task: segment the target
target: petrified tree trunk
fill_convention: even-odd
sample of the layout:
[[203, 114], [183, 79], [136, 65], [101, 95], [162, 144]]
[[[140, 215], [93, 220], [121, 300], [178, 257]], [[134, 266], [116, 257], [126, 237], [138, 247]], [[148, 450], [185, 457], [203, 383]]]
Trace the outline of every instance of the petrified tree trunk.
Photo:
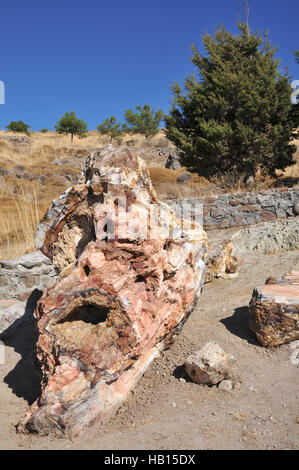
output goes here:
[[253, 294], [249, 309], [249, 327], [256, 335], [261, 344], [265, 346], [276, 346], [281, 344], [290, 342], [299, 338], [299, 271], [292, 271], [284, 276], [282, 279], [270, 277], [266, 282], [265, 286], [255, 288]]
[[85, 171], [80, 174], [78, 184], [68, 190], [53, 203], [41, 223], [36, 236], [36, 244], [53, 262], [60, 271], [59, 281], [46, 292], [40, 301], [35, 314], [39, 334], [36, 353], [42, 371], [42, 394], [25, 414], [18, 426], [18, 431], [63, 434], [73, 437], [95, 419], [104, 419], [117, 409], [153, 359], [168, 345], [195, 305], [202, 288], [205, 272], [203, 258], [206, 248], [206, 234], [197, 223], [177, 220], [173, 210], [158, 200], [149, 178], [145, 164], [135, 153], [126, 148], [115, 148], [110, 145], [88, 157]]

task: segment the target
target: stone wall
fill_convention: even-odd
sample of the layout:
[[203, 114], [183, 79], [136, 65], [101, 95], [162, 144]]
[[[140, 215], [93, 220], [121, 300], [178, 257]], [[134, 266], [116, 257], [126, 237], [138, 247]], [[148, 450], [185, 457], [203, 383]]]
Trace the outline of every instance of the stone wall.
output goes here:
[[0, 260], [0, 339], [3, 332], [7, 334], [13, 331], [12, 326], [17, 327], [33, 313], [36, 303], [42, 292], [53, 284], [56, 278], [56, 271], [50, 260], [40, 252], [34, 252], [16, 259], [10, 260]]
[[218, 195], [203, 198], [174, 200], [169, 200], [165, 201], [174, 208], [178, 216], [182, 213], [182, 209], [185, 204], [190, 205], [200, 221], [200, 213], [202, 209], [203, 224], [206, 230], [218, 228], [225, 228], [250, 225], [260, 222], [274, 221], [275, 219], [293, 217], [299, 215], [299, 187], [293, 188], [284, 188], [265, 191]]

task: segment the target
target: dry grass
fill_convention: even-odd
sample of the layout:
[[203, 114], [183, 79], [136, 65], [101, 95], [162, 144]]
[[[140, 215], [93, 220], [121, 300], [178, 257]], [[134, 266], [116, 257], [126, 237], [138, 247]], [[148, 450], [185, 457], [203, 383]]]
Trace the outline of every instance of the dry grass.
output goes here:
[[[56, 151], [57, 149], [68, 151], [80, 150], [93, 151], [97, 148], [108, 144], [110, 141], [109, 137], [100, 135], [95, 131], [89, 132], [85, 138], [80, 138], [75, 135], [72, 143], [69, 135], [59, 134], [53, 131], [50, 131], [46, 133], [42, 133], [33, 131], [29, 135], [31, 143], [30, 148], [30, 152], [33, 153], [36, 151], [41, 152], [43, 147], [50, 147]], [[123, 143], [121, 144], [139, 147], [139, 146], [174, 147], [165, 136], [162, 129], [157, 135], [147, 141], [144, 136], [138, 134], [134, 135], [125, 135], [120, 142], [115, 141], [116, 144]], [[4, 131], [0, 131], [0, 137], [11, 136], [26, 136], [26, 134], [15, 133]]]
[[299, 139], [295, 140], [292, 142], [297, 146], [297, 150], [295, 155], [294, 158], [296, 160], [296, 164], [287, 168], [286, 169], [283, 175], [283, 177], [290, 178], [298, 178], [298, 183], [299, 181]]
[[[19, 137], [23, 135], [0, 131], [0, 259], [14, 258], [34, 250], [34, 234], [41, 219], [53, 199], [59, 196], [65, 189], [71, 185], [70, 180], [75, 179], [80, 168], [76, 163], [76, 159], [80, 155], [84, 157], [96, 149], [109, 143], [109, 138], [100, 136], [95, 132], [90, 132], [86, 138], [82, 139], [75, 136], [72, 144], [69, 136], [56, 134], [55, 132], [42, 133], [34, 132], [30, 133], [30, 145], [15, 145], [4, 138], [10, 136]], [[164, 147], [172, 146], [162, 132], [146, 143], [144, 136], [124, 136], [123, 143], [132, 146], [140, 146], [149, 147], [153, 146]], [[53, 162], [57, 158], [70, 161], [70, 164], [56, 166]], [[158, 165], [158, 161], [151, 163]]]
[[180, 175], [186, 172], [186, 168], [182, 168], [178, 170], [174, 170], [163, 168], [158, 168], [154, 167], [149, 169], [151, 179], [159, 198], [162, 199], [191, 198], [200, 197], [209, 194], [215, 193], [216, 189], [215, 185], [211, 183], [204, 177], [193, 173], [190, 180], [183, 183], [178, 183], [177, 180]]
[[[71, 185], [70, 180], [78, 175], [78, 166], [75, 159], [80, 155], [84, 156], [110, 141], [105, 137], [99, 137], [96, 132], [90, 132], [86, 138], [80, 139], [75, 136], [72, 145], [69, 136], [59, 135], [54, 132], [43, 133], [31, 132], [29, 146], [15, 146], [1, 138], [12, 134], [0, 130], [0, 259], [14, 258], [34, 250], [34, 234], [39, 222], [52, 200], [60, 195], [65, 189]], [[142, 156], [147, 162], [153, 183], [160, 199], [191, 198], [226, 192], [235, 192], [246, 189], [265, 189], [274, 185], [274, 180], [270, 178], [256, 183], [257, 187], [245, 188], [238, 179], [233, 183], [229, 175], [223, 175], [211, 181], [201, 176], [193, 174], [190, 180], [179, 184], [176, 179], [187, 170], [183, 168], [176, 171], [160, 167], [165, 164], [165, 157], [157, 157], [153, 158], [152, 154], [146, 154], [146, 147], [172, 147], [162, 132], [148, 142], [141, 136], [126, 136], [122, 143], [136, 147], [143, 146]], [[297, 141], [296, 165], [288, 168], [280, 178], [281, 184], [299, 183], [299, 141]], [[52, 163], [57, 158], [65, 160], [67, 164], [58, 166]]]
[[0, 258], [8, 259], [34, 250], [34, 234], [41, 218], [46, 209], [47, 204], [40, 202], [37, 195], [37, 191], [32, 187], [20, 185], [13, 196], [6, 195], [6, 197], [1, 197], [2, 203], [0, 209], [0, 224], [1, 228], [0, 239]]

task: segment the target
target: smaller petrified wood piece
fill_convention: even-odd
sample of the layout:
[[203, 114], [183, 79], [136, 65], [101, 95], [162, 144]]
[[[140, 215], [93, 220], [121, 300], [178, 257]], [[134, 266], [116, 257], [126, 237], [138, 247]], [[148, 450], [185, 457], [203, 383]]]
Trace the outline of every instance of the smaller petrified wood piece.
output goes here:
[[255, 334], [260, 343], [265, 346], [276, 346], [299, 339], [299, 271], [293, 271], [280, 278], [270, 277], [266, 282], [265, 286], [255, 288], [253, 294], [249, 309], [249, 327]]

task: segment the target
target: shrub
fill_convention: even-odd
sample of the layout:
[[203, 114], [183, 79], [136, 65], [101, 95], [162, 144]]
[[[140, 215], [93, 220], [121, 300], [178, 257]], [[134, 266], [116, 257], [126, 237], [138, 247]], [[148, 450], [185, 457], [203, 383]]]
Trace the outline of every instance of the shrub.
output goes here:
[[12, 121], [6, 128], [10, 131], [18, 133], [22, 133], [29, 134], [29, 132], [30, 126], [22, 121], [21, 120], [19, 121]]

